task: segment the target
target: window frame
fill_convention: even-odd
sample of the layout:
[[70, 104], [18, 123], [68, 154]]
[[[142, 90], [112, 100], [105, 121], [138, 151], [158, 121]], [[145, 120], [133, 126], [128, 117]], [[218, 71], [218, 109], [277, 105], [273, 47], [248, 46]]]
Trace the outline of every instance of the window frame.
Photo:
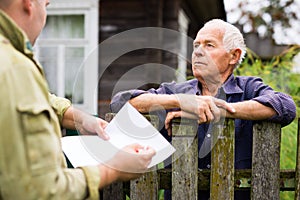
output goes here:
[[[80, 15], [84, 15], [84, 38], [76, 39], [57, 39], [53, 38], [45, 39], [38, 38], [34, 49], [36, 54], [37, 59], [39, 59], [39, 48], [46, 47], [57, 47], [59, 53], [56, 61], [57, 65], [51, 67], [56, 67], [57, 73], [56, 88], [58, 96], [64, 97], [65, 93], [65, 72], [64, 48], [75, 47], [84, 47], [84, 55], [83, 62], [85, 63], [88, 58], [88, 62], [84, 65], [89, 67], [83, 67], [84, 72], [83, 85], [83, 104], [72, 104], [76, 107], [89, 113], [94, 114], [98, 114], [98, 50], [97, 47], [98, 43], [99, 9], [99, 0], [87, 0], [83, 1], [75, 0], [52, 0], [51, 3], [47, 8], [48, 16], [57, 16]], [[97, 55], [97, 56], [90, 56], [92, 55]]]
[[187, 57], [188, 49], [188, 42], [187, 38], [189, 25], [190, 21], [183, 9], [180, 9], [178, 14], [178, 18], [179, 32], [182, 34], [179, 40], [180, 44], [180, 55], [184, 57], [182, 57], [178, 56], [178, 67], [176, 75], [176, 81], [180, 83], [186, 81], [187, 77], [186, 78], [187, 65], [187, 61], [185, 58]]

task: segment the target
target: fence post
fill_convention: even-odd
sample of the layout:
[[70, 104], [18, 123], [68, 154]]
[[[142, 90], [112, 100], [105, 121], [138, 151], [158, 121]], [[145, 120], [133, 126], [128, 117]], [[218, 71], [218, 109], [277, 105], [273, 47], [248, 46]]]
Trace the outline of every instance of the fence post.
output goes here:
[[[130, 181], [130, 199], [133, 200], [147, 199], [148, 200], [157, 200], [158, 196], [158, 177], [157, 168], [158, 167], [154, 166], [146, 173], [141, 177], [135, 180]], [[159, 120], [157, 116], [153, 115], [144, 115], [155, 128], [158, 129], [159, 125]]]
[[252, 190], [251, 195], [251, 199], [256, 200], [280, 200], [280, 150], [281, 132], [281, 128], [280, 124], [278, 124], [267, 122], [259, 122], [254, 125], [253, 132], [253, 140], [252, 163], [252, 177], [251, 186]]
[[198, 146], [197, 131], [198, 125], [196, 121], [182, 118], [180, 119], [174, 119], [172, 122], [172, 144], [177, 151], [172, 155], [172, 199], [179, 199], [192, 200], [197, 199], [198, 195]]
[[223, 124], [221, 123], [213, 125], [212, 138], [212, 145], [211, 162], [211, 166], [210, 199], [215, 200], [224, 199], [229, 200], [234, 198], [234, 147], [235, 143], [234, 132], [234, 120], [230, 119], [226, 119]]
[[300, 200], [300, 118], [298, 118], [298, 122], [297, 139], [297, 150], [296, 165], [296, 169], [295, 186], [295, 200]]
[[145, 174], [141, 177], [135, 180], [130, 181], [130, 199], [133, 200], [147, 199], [152, 200], [157, 200], [158, 196], [158, 178], [157, 171], [156, 167], [155, 167], [151, 169], [151, 171]]
[[[103, 190], [103, 198], [101, 199], [108, 200], [125, 200], [126, 198], [125, 186], [123, 185], [126, 183], [120, 182], [116, 182], [112, 184], [108, 186], [106, 186]], [[114, 113], [107, 113], [105, 116], [105, 120], [109, 122], [112, 120], [115, 115]]]

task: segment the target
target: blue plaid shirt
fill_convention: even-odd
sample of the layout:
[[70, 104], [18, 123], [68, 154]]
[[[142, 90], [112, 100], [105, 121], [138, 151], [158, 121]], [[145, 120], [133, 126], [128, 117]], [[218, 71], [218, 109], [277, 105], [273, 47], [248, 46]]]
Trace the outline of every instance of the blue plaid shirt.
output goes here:
[[[296, 115], [296, 107], [294, 101], [289, 95], [279, 92], [274, 91], [271, 87], [263, 83], [262, 79], [255, 77], [251, 77], [239, 76], [235, 77], [231, 75], [219, 90], [219, 91], [216, 97], [221, 98], [231, 103], [244, 101], [247, 100], [254, 100], [266, 106], [273, 108], [277, 113], [277, 115], [267, 120], [272, 122], [279, 123], [283, 126], [285, 126], [292, 122]], [[182, 93], [187, 94], [201, 95], [201, 84], [196, 78], [182, 83], [177, 83], [173, 82], [169, 83], [162, 83], [158, 89], [149, 89], [148, 91], [140, 90], [131, 90], [118, 93], [113, 98], [110, 106], [112, 112], [117, 112], [128, 100], [144, 93], [163, 94], [178, 94]], [[235, 168], [240, 169], [251, 168], [252, 152], [252, 139], [253, 125], [254, 121], [235, 119]], [[201, 147], [209, 129], [210, 124], [200, 124], [198, 130], [198, 137], [199, 151]], [[199, 168], [210, 168], [210, 153], [204, 157], [199, 159]], [[170, 140], [167, 135], [165, 130], [162, 128], [161, 133]], [[161, 123], [164, 123], [164, 119], [161, 117]]]

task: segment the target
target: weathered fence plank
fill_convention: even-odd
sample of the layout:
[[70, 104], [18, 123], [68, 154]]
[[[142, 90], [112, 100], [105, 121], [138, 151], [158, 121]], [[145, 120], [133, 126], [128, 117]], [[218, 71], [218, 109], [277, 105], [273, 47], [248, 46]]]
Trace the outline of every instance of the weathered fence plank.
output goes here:
[[158, 194], [158, 181], [157, 170], [156, 170], [153, 168], [152, 170], [141, 177], [135, 180], [130, 181], [130, 199], [133, 200], [140, 200], [144, 199], [151, 200], [157, 200]]
[[177, 151], [172, 155], [172, 199], [177, 199], [194, 200], [198, 195], [198, 178], [197, 174], [198, 168], [198, 147], [197, 130], [198, 126], [196, 121], [189, 120], [185, 119], [179, 120], [173, 120], [172, 125], [172, 144]]
[[[143, 199], [152, 200], [157, 200], [158, 192], [158, 182], [157, 167], [155, 166], [149, 170], [150, 171], [146, 173], [141, 177], [135, 180], [130, 181], [130, 199], [133, 200], [139, 200]], [[159, 120], [157, 116], [153, 115], [144, 115], [151, 123], [157, 130], [159, 126]]]
[[[125, 184], [121, 182], [117, 182], [108, 186], [103, 189], [103, 193], [101, 198], [105, 200], [126, 200], [126, 193], [124, 185]], [[105, 116], [105, 120], [109, 122], [112, 120], [115, 115], [114, 113], [107, 113]], [[129, 192], [128, 190], [127, 193]]]
[[[157, 171], [156, 167], [153, 167], [146, 173], [141, 177], [138, 179], [130, 181], [130, 192], [126, 190], [126, 186], [121, 183], [115, 183], [110, 186], [106, 187], [103, 191], [103, 199], [113, 199], [111, 200], [119, 199], [121, 200], [126, 199], [126, 194], [129, 195], [130, 193], [130, 199], [133, 200], [147, 199], [151, 200], [155, 200], [157, 199], [158, 189], [158, 178]], [[159, 120], [158, 120], [157, 116], [151, 115], [144, 115], [151, 123], [155, 128], [158, 128], [159, 124]], [[110, 122], [114, 117], [116, 115], [112, 113], [107, 113], [105, 117], [106, 121]]]
[[234, 138], [234, 129], [233, 120], [227, 119], [223, 122], [225, 123], [214, 124], [213, 127], [211, 145], [214, 145], [212, 149], [211, 158], [211, 169], [210, 198], [212, 200], [218, 200], [223, 199], [230, 200], [234, 198]]
[[297, 149], [296, 166], [296, 170], [295, 187], [295, 200], [300, 200], [300, 117], [298, 120], [297, 140]]
[[279, 200], [280, 194], [280, 150], [281, 132], [281, 128], [280, 124], [278, 124], [267, 122], [260, 122], [255, 124], [253, 130], [253, 139], [252, 162], [252, 189], [251, 196], [253, 200]]
[[[102, 199], [107, 200], [126, 200], [126, 192], [125, 187], [124, 184], [126, 184], [121, 182], [117, 182], [108, 186], [103, 189]], [[130, 192], [128, 191], [127, 191], [128, 194]]]

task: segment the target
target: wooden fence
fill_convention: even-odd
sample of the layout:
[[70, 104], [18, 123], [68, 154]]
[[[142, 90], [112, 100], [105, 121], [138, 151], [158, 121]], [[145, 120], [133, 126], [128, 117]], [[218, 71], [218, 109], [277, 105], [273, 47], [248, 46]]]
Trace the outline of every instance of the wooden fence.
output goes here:
[[[198, 170], [198, 150], [197, 129], [198, 125], [193, 120], [183, 119], [177, 119], [172, 121], [172, 145], [176, 148], [176, 152], [172, 156], [172, 169], [155, 169], [147, 173], [139, 179], [124, 183], [115, 183], [105, 188], [102, 192], [102, 199], [122, 200], [126, 199], [127, 194], [131, 200], [157, 200], [159, 189], [170, 189], [172, 192], [172, 199], [181, 199], [192, 200], [197, 199], [199, 190], [210, 190], [211, 200], [217, 200], [224, 199], [228, 200], [233, 199], [235, 190], [251, 190], [251, 199], [256, 200], [280, 200], [280, 191], [295, 191], [295, 199], [300, 200], [300, 130], [300, 121], [298, 118], [298, 126], [296, 170], [280, 170], [280, 152], [281, 128], [279, 124], [264, 122], [257, 123], [253, 129], [253, 150], [252, 169], [246, 170], [234, 170], [234, 124], [232, 119], [226, 119], [223, 126], [215, 126], [212, 138], [217, 138], [217, 142], [212, 139], [212, 142], [216, 142], [211, 153], [211, 170]], [[154, 126], [158, 127], [158, 121], [153, 119], [153, 117], [146, 116]], [[113, 114], [107, 114], [105, 119], [109, 121], [113, 118]], [[182, 155], [177, 155], [183, 151], [186, 152]]]

